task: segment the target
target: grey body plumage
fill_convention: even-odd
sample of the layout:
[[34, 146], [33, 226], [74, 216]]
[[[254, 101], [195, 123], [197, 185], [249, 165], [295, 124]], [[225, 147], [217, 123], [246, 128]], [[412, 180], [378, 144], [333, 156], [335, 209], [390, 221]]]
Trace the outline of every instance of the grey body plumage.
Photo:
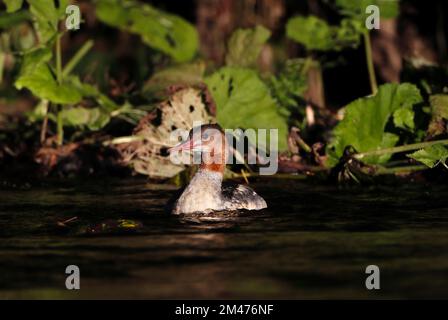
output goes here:
[[175, 203], [172, 214], [207, 213], [226, 210], [230, 211], [243, 209], [248, 210], [259, 210], [267, 207], [265, 200], [249, 187], [238, 184], [227, 184], [222, 182], [222, 174], [215, 172], [204, 170], [199, 170], [193, 178], [190, 183], [179, 198]]

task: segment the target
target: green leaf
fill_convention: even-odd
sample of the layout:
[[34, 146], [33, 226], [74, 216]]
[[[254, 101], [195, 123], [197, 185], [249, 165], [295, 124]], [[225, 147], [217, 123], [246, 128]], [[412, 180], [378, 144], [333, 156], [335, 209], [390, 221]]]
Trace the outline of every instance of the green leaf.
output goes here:
[[292, 60], [287, 60], [283, 68], [277, 76], [271, 76], [269, 83], [272, 95], [278, 103], [279, 105], [288, 109], [298, 111], [299, 103], [308, 87], [307, 82], [308, 63], [306, 59], [290, 59]]
[[52, 53], [50, 49], [46, 48], [41, 48], [43, 49], [38, 49], [31, 51], [27, 53], [23, 56], [23, 61], [21, 66], [20, 75], [22, 76], [26, 74], [31, 74], [35, 72], [35, 69], [44, 64], [48, 63], [52, 58]]
[[[385, 132], [386, 124], [395, 112], [402, 109], [409, 110], [416, 104], [422, 102], [422, 98], [417, 87], [411, 84], [406, 83], [402, 84], [387, 84], [380, 87], [378, 93], [374, 96], [367, 97], [358, 99], [346, 106], [344, 119], [337, 125], [333, 131], [333, 137], [327, 148], [327, 153], [329, 156], [328, 165], [332, 166], [336, 164], [347, 146], [353, 146], [359, 152], [366, 152], [395, 146], [399, 139], [399, 137], [391, 133]], [[387, 162], [390, 158], [390, 154], [381, 156], [372, 156], [363, 158], [363, 161], [369, 164], [375, 164]], [[404, 117], [405, 122], [408, 126], [412, 126], [410, 120]], [[398, 121], [402, 115], [399, 112], [396, 117]]]
[[69, 0], [27, 0], [30, 6], [30, 11], [35, 21], [36, 28], [41, 42], [46, 43], [54, 38], [54, 37], [58, 31], [59, 20], [63, 18], [65, 14], [65, 9], [69, 4]]
[[228, 51], [226, 57], [226, 66], [252, 67], [255, 66], [261, 50], [263, 46], [269, 38], [271, 34], [269, 30], [259, 25], [252, 29], [237, 29], [232, 35], [228, 43]]
[[332, 49], [333, 41], [331, 27], [327, 23], [327, 22], [314, 16], [305, 17], [299, 16], [290, 19], [287, 23], [286, 28], [286, 33], [288, 37], [304, 45], [308, 50], [328, 50]]
[[415, 129], [414, 118], [414, 112], [412, 109], [406, 108], [400, 108], [394, 112], [393, 117], [394, 125], [397, 127], [402, 129], [411, 131]]
[[18, 25], [25, 21], [29, 20], [30, 16], [29, 12], [24, 10], [23, 10], [12, 13], [0, 13], [0, 28], [5, 29], [7, 29]]
[[77, 107], [75, 108], [65, 109], [61, 111], [63, 121], [64, 125], [71, 126], [81, 126], [85, 125], [91, 130], [98, 130], [104, 127], [110, 120], [110, 116], [106, 113], [102, 111], [98, 108], [93, 108], [89, 109], [82, 107]]
[[175, 60], [179, 62], [183, 62], [191, 60], [196, 54], [199, 44], [198, 35], [195, 27], [181, 17], [164, 12], [146, 4], [130, 0], [126, 1], [112, 0], [98, 0], [96, 7], [96, 14], [101, 21], [112, 26], [120, 28], [136, 34], [140, 35], [144, 43], [169, 55]]
[[65, 83], [58, 85], [48, 65], [41, 65], [35, 69], [34, 73], [21, 76], [15, 83], [15, 85], [19, 90], [25, 87], [31, 91], [36, 96], [42, 99], [46, 99], [54, 103], [61, 104], [74, 104], [80, 102], [82, 98], [77, 89], [69, 84]]
[[216, 104], [217, 110], [217, 121], [223, 128], [266, 129], [278, 129], [278, 149], [281, 151], [287, 149], [287, 138], [288, 128], [285, 116], [281, 115], [276, 102], [271, 96], [268, 88], [259, 77], [257, 73], [251, 69], [231, 67], [224, 67], [205, 79], [207, 85]]
[[302, 44], [309, 50], [313, 50], [328, 51], [333, 50], [338, 51], [348, 47], [357, 47], [360, 42], [360, 37], [362, 30], [361, 24], [356, 21], [349, 19], [343, 19], [340, 26], [331, 26], [325, 21], [315, 16], [310, 16], [306, 17], [300, 16], [291, 18], [287, 23], [286, 28], [286, 33], [288, 37]]
[[32, 51], [24, 56], [24, 58], [19, 76], [15, 83], [17, 89], [27, 88], [37, 97], [48, 100], [54, 103], [67, 104], [73, 104], [79, 102], [82, 98], [81, 94], [78, 91], [72, 84], [66, 82], [60, 85], [58, 84], [48, 63], [52, 56], [50, 50], [45, 48]]
[[8, 13], [12, 13], [17, 11], [21, 9], [23, 2], [23, 0], [4, 0], [5, 6], [6, 4], [7, 11]]
[[422, 163], [430, 168], [436, 167], [440, 162], [446, 167], [446, 161], [448, 157], [448, 149], [441, 144], [437, 144], [425, 148], [408, 155], [409, 157], [418, 161]]
[[343, 14], [349, 16], [358, 20], [364, 22], [368, 14], [366, 14], [366, 9], [369, 5], [373, 5], [377, 6], [380, 10], [380, 17], [384, 19], [394, 18], [399, 15], [399, 0], [349, 0], [336, 0], [336, 5], [341, 9]]
[[86, 83], [82, 83], [78, 77], [74, 76], [67, 77], [67, 82], [74, 86], [78, 92], [85, 98], [91, 98], [95, 99], [99, 106], [100, 106], [106, 111], [111, 112], [115, 110], [119, 109], [119, 106], [107, 96], [101, 93], [97, 88], [92, 85]]

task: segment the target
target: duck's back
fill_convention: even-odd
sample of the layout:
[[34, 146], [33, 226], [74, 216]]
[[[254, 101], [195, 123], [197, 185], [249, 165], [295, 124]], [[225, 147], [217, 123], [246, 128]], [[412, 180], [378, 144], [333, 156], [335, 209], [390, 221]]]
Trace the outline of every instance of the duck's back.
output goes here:
[[266, 201], [260, 196], [251, 188], [245, 185], [230, 183], [223, 183], [222, 188], [222, 193], [223, 201], [227, 210], [236, 210], [240, 209], [253, 210], [258, 210], [263, 209], [267, 207]]

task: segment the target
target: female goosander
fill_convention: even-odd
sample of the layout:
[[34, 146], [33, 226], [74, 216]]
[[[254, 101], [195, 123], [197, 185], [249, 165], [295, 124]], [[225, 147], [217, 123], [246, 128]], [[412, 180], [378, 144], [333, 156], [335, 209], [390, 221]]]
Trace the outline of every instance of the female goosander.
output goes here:
[[201, 163], [197, 172], [192, 179], [181, 195], [175, 202], [172, 212], [174, 214], [209, 213], [216, 211], [232, 211], [240, 209], [251, 210], [259, 210], [267, 207], [265, 200], [249, 187], [243, 185], [223, 183], [223, 175], [226, 167], [227, 151], [227, 143], [225, 135], [221, 127], [215, 123], [194, 128], [190, 131], [188, 140], [170, 149], [170, 152], [181, 151], [199, 151], [201, 154]]

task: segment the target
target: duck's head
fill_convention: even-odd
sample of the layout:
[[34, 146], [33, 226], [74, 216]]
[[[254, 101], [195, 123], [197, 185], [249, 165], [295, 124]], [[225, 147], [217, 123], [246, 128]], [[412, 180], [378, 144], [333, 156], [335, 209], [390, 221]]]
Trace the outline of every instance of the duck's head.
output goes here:
[[225, 168], [228, 151], [227, 150], [227, 143], [224, 131], [218, 124], [209, 124], [196, 127], [190, 130], [189, 135], [187, 140], [170, 149], [169, 152], [188, 151], [201, 152], [201, 168], [207, 170], [220, 172], [224, 172]]

